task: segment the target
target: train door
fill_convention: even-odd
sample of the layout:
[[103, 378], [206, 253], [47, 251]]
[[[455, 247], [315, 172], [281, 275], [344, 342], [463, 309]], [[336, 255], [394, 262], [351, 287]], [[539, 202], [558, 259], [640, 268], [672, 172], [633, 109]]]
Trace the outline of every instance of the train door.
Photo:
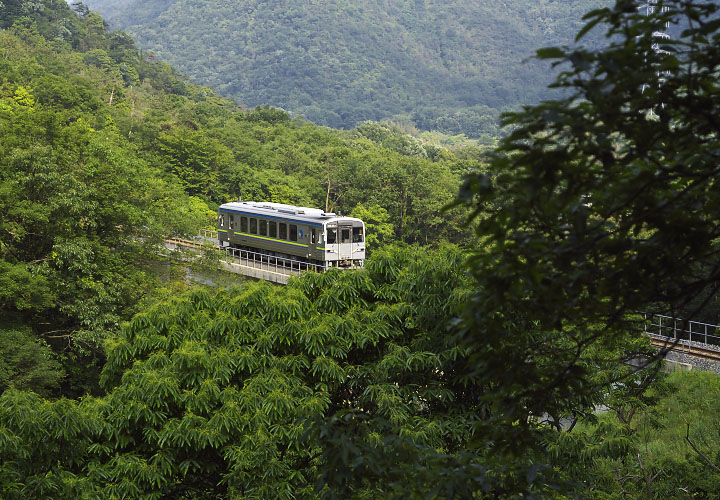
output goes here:
[[352, 259], [352, 225], [340, 225], [338, 229], [339, 229], [339, 260]]
[[317, 244], [317, 239], [318, 233], [317, 228], [309, 227], [309, 240], [308, 251], [307, 256], [310, 257], [314, 255], [316, 250]]

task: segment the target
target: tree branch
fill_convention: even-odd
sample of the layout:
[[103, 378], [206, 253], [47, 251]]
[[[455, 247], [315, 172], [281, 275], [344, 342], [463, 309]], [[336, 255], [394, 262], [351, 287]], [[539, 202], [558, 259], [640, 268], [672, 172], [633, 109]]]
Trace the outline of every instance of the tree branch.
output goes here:
[[686, 433], [686, 440], [691, 447], [695, 452], [697, 454], [710, 466], [717, 472], [720, 473], [720, 467], [710, 460], [705, 454], [700, 451], [697, 447], [691, 440], [689, 437], [689, 432], [690, 426], [689, 422], [686, 421], [687, 428]]

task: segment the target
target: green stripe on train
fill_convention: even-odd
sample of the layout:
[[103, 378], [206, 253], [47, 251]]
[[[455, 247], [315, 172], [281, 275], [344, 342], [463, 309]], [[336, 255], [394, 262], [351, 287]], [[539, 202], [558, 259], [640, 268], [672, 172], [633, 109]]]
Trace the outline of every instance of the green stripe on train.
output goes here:
[[275, 242], [285, 244], [302, 247], [307, 247], [310, 245], [289, 242], [277, 239], [255, 235], [237, 232], [233, 234], [251, 238], [258, 239]]

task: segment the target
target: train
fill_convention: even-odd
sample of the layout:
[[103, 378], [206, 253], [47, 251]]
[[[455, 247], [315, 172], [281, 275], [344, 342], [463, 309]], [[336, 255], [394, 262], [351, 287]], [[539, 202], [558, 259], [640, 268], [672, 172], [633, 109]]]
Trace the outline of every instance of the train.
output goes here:
[[219, 247], [251, 251], [268, 258], [272, 257], [305, 263], [310, 267], [322, 269], [335, 268], [350, 269], [363, 267], [366, 253], [365, 239], [365, 224], [360, 218], [348, 217], [317, 209], [270, 202], [239, 201], [222, 204], [218, 209], [217, 228]]

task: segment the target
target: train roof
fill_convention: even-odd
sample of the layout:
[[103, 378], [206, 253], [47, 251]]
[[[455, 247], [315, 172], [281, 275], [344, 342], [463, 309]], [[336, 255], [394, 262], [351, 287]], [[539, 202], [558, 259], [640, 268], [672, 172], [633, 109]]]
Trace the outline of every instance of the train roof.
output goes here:
[[270, 217], [279, 217], [318, 224], [337, 221], [357, 221], [362, 223], [361, 219], [350, 217], [342, 216], [319, 209], [269, 202], [263, 202], [245, 201], [243, 202], [232, 202], [220, 205], [220, 210], [227, 210], [251, 214], [264, 215]]

